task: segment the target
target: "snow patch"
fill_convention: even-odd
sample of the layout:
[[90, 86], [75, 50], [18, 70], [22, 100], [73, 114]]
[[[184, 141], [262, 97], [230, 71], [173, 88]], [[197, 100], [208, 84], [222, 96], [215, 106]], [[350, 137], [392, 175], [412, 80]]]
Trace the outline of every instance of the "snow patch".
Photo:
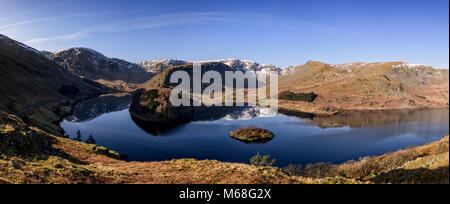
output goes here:
[[271, 108], [261, 107], [252, 107], [248, 109], [243, 111], [239, 111], [229, 114], [222, 119], [229, 120], [249, 120], [253, 118], [260, 117], [274, 117], [278, 114], [277, 110]]
[[36, 53], [37, 54], [41, 54], [38, 50], [29, 46], [19, 42], [11, 39], [6, 36], [0, 34], [0, 39], [2, 40], [10, 46], [16, 47], [20, 47], [27, 51]]

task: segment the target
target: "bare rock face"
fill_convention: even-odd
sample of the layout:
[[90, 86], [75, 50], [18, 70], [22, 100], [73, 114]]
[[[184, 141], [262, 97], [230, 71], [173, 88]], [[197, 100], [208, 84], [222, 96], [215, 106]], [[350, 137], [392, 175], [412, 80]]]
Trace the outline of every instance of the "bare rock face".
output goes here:
[[51, 143], [50, 138], [36, 131], [31, 129], [19, 118], [13, 115], [8, 114], [0, 111], [0, 151], [7, 154], [11, 153], [24, 155], [31, 154], [37, 154], [41, 153], [50, 154], [54, 154], [55, 150], [53, 149]]
[[138, 65], [119, 59], [113, 58], [109, 58], [94, 50], [87, 48], [72, 48], [62, 51], [56, 52], [51, 58], [57, 63], [74, 74], [93, 80], [122, 81], [128, 83], [139, 84], [147, 81], [155, 75], [147, 71]]

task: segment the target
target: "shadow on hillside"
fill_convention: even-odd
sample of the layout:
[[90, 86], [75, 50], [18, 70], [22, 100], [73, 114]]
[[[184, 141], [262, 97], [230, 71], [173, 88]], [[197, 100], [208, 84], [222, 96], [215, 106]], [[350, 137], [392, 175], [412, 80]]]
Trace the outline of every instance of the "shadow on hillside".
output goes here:
[[26, 129], [24, 126], [16, 126], [17, 130], [11, 131], [7, 133], [0, 134], [0, 151], [7, 156], [18, 156], [24, 159], [29, 161], [38, 160], [48, 160], [50, 156], [58, 156], [66, 159], [74, 163], [83, 165], [87, 163], [76, 158], [67, 153], [60, 149], [53, 147], [60, 142], [57, 139], [46, 134], [42, 134], [33, 130]]
[[401, 184], [449, 184], [449, 168], [448, 166], [442, 167], [435, 169], [427, 169], [423, 168], [415, 169], [396, 169], [384, 174], [382, 174], [370, 180], [375, 183], [382, 184], [386, 183]]
[[[43, 160], [47, 160], [51, 156], [58, 156], [62, 158], [66, 159], [73, 163], [81, 165], [86, 165], [90, 163], [78, 159], [69, 154], [60, 149], [52, 147], [60, 142], [55, 138], [47, 135], [40, 135], [41, 139], [42, 138], [41, 142], [37, 142], [37, 140], [33, 138], [32, 141], [35, 141], [33, 145], [35, 147], [30, 147], [35, 150], [31, 152], [26, 152], [26, 150], [22, 150], [23, 154], [20, 154], [21, 151], [18, 151], [20, 156], [21, 155], [40, 155], [40, 157], [34, 157], [34, 159]], [[30, 159], [26, 157], [25, 157], [24, 159]]]

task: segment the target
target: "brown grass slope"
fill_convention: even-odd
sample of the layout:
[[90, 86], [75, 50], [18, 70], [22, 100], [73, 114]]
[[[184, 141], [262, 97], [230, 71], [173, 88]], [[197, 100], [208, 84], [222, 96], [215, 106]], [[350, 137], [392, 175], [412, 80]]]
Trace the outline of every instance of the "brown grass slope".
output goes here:
[[281, 77], [279, 81], [279, 85], [280, 93], [287, 91], [291, 91], [295, 93], [305, 93], [314, 92], [319, 95], [313, 103], [286, 101], [280, 101], [280, 107], [295, 110], [300, 110], [308, 112], [331, 113], [338, 109], [404, 109], [437, 108], [448, 107], [449, 103], [449, 74], [448, 70], [443, 70], [421, 65], [411, 65], [400, 62], [374, 63], [357, 63], [338, 65], [332, 65], [314, 61], [310, 61], [304, 65], [296, 67], [295, 72]]
[[[42, 103], [42, 106], [36, 106], [36, 109], [29, 112], [23, 115], [24, 118], [44, 129], [50, 131], [58, 129], [51, 123], [61, 119], [58, 112], [63, 112], [67, 109], [60, 109], [61, 104], [69, 104], [75, 101], [99, 94], [106, 91], [104, 87], [94, 82], [82, 79], [64, 70], [57, 64], [43, 56], [37, 51], [7, 37], [0, 34], [0, 109], [9, 113], [16, 113], [38, 103]], [[74, 94], [70, 94], [70, 102], [68, 96], [64, 96], [65, 92], [63, 87], [68, 87], [75, 88]]]
[[449, 136], [447, 136], [438, 141], [418, 147], [410, 148], [394, 152], [387, 153], [381, 156], [366, 157], [362, 158], [358, 161], [349, 161], [343, 164], [338, 165], [326, 163], [319, 163], [309, 164], [305, 166], [297, 165], [290, 165], [284, 169], [291, 174], [318, 179], [323, 178], [335, 177], [337, 176], [349, 179], [354, 179], [363, 182], [377, 183], [410, 184], [449, 184]]

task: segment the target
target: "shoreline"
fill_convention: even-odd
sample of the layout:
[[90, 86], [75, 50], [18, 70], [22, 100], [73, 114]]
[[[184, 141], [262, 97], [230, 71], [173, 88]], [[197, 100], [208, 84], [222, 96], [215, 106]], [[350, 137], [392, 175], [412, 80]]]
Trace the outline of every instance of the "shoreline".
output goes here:
[[[1, 128], [3, 136], [14, 139], [25, 138], [42, 138], [38, 140], [21, 140], [34, 147], [28, 153], [42, 155], [36, 159], [27, 159], [16, 146], [8, 147], [9, 151], [4, 152], [0, 158], [0, 166], [4, 171], [0, 171], [0, 181], [8, 183], [91, 183], [106, 184], [121, 183], [138, 184], [149, 183], [208, 184], [230, 183], [249, 184], [259, 184], [263, 183], [272, 184], [349, 184], [364, 183], [368, 184], [385, 183], [448, 183], [448, 134], [441, 139], [418, 147], [402, 149], [397, 151], [376, 156], [367, 157], [358, 161], [346, 162], [338, 164], [320, 163], [313, 163], [306, 169], [297, 165], [292, 165], [284, 168], [274, 167], [260, 167], [242, 163], [223, 162], [215, 160], [179, 159], [162, 161], [130, 162], [117, 159], [117, 154], [107, 149], [95, 145], [91, 145], [52, 135], [38, 129], [21, 125], [22, 123], [10, 115], [6, 120], [17, 121], [8, 123], [11, 127]], [[435, 172], [437, 176], [432, 178], [426, 176], [430, 172]], [[35, 133], [23, 135], [22, 131], [30, 131]], [[49, 149], [51, 153], [43, 153]], [[393, 166], [392, 161], [397, 161]], [[421, 167], [426, 165], [427, 169]]]
[[303, 113], [312, 114], [319, 117], [328, 116], [339, 115], [341, 112], [346, 111], [359, 111], [363, 112], [368, 111], [379, 111], [400, 110], [412, 110], [410, 111], [419, 110], [435, 110], [446, 109], [450, 109], [450, 107], [449, 106], [443, 107], [429, 107], [407, 108], [337, 108], [331, 111], [321, 110], [324, 107], [316, 106], [303, 107], [293, 108], [279, 106], [279, 110], [298, 113]]

